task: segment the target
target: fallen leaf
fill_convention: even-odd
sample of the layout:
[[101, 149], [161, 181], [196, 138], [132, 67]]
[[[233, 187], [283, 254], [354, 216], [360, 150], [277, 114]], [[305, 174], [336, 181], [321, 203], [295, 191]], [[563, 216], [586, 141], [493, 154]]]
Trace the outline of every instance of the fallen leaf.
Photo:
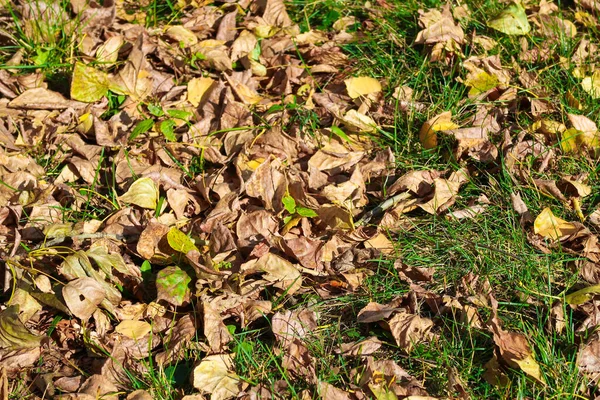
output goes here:
[[84, 321], [87, 321], [92, 315], [97, 308], [98, 305], [105, 299], [106, 295], [105, 289], [102, 285], [92, 278], [86, 277], [82, 277], [71, 281], [64, 286], [62, 290], [63, 297], [68, 308], [74, 315]]
[[72, 99], [88, 103], [92, 103], [99, 100], [108, 93], [109, 85], [108, 77], [106, 73], [84, 64], [80, 62], [76, 62], [74, 67], [71, 85], [71, 90], [70, 94]]
[[382, 88], [380, 83], [376, 79], [369, 77], [354, 77], [345, 80], [344, 82], [349, 96], [353, 99], [369, 95], [369, 94], [381, 92]]
[[238, 376], [232, 372], [233, 368], [233, 355], [229, 354], [217, 354], [205, 357], [194, 369], [192, 375], [192, 382], [194, 387], [202, 392], [211, 394], [211, 400], [226, 400], [237, 396], [240, 392], [241, 382]]
[[544, 237], [556, 240], [556, 239], [576, 233], [580, 228], [571, 223], [554, 216], [550, 208], [545, 208], [534, 221], [534, 232]]
[[580, 305], [585, 303], [592, 299], [595, 296], [600, 294], [600, 285], [593, 285], [582, 289], [569, 294], [565, 296], [565, 303], [573, 305]]
[[150, 324], [144, 321], [132, 320], [126, 320], [119, 323], [115, 328], [115, 332], [135, 340], [143, 338], [151, 332], [152, 328]]
[[460, 126], [451, 121], [452, 115], [451, 111], [446, 111], [426, 121], [421, 128], [419, 134], [419, 140], [425, 149], [431, 149], [437, 146], [437, 137], [436, 132], [441, 131], [456, 129]]
[[528, 343], [526, 338], [523, 334], [516, 332], [509, 332], [505, 331], [499, 326], [498, 322], [494, 319], [491, 325], [491, 329], [494, 335], [494, 341], [498, 347], [502, 360], [506, 362], [510, 367], [520, 369], [526, 374], [540, 383], [545, 384], [540, 368], [534, 357], [533, 353]]
[[209, 95], [210, 91], [214, 86], [215, 81], [213, 79], [205, 77], [199, 78], [194, 78], [188, 82], [188, 86], [187, 99], [193, 106], [198, 107], [202, 100]]
[[529, 33], [531, 29], [531, 27], [527, 19], [524, 7], [519, 0], [506, 8], [495, 18], [489, 21], [487, 25], [492, 28], [508, 35], [525, 35]]
[[22, 323], [18, 316], [19, 307], [15, 305], [8, 307], [0, 313], [0, 349], [16, 350], [30, 348], [39, 347], [43, 337], [32, 334]]
[[579, 351], [577, 359], [577, 366], [579, 367], [580, 371], [587, 375], [592, 382], [596, 382], [600, 381], [600, 341], [597, 336], [596, 336], [582, 347]]
[[415, 345], [423, 341], [429, 340], [432, 336], [431, 332], [430, 332], [434, 325], [433, 321], [431, 319], [421, 317], [415, 314], [411, 314], [403, 310], [399, 310], [388, 322], [392, 334], [399, 347], [407, 352], [411, 351]]
[[125, 194], [119, 197], [120, 200], [126, 203], [134, 204], [140, 207], [154, 210], [156, 209], [159, 197], [159, 192], [158, 188], [152, 179], [147, 177], [143, 177], [136, 180], [129, 188]]
[[156, 279], [157, 295], [157, 299], [162, 299], [176, 306], [181, 306], [188, 302], [189, 302], [191, 293], [189, 286], [191, 279], [188, 274], [177, 266], [172, 266], [163, 269], [158, 272]]

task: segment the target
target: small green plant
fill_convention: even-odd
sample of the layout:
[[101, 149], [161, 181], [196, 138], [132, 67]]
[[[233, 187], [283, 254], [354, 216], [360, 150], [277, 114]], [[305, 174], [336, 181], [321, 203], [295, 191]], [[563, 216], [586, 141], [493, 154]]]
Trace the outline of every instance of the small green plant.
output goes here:
[[285, 209], [289, 214], [283, 220], [286, 225], [295, 220], [298, 220], [303, 217], [311, 218], [318, 217], [317, 213], [313, 210], [309, 208], [298, 206], [297, 205], [294, 198], [288, 194], [282, 200]]
[[177, 124], [177, 120], [184, 121], [187, 125], [192, 114], [193, 113], [187, 111], [174, 109], [165, 110], [158, 105], [148, 104], [146, 109], [151, 116], [139, 122], [132, 131], [128, 141], [132, 141], [140, 135], [148, 132], [154, 127], [158, 132], [162, 133], [166, 140], [172, 142], [177, 142], [177, 137], [175, 131]]

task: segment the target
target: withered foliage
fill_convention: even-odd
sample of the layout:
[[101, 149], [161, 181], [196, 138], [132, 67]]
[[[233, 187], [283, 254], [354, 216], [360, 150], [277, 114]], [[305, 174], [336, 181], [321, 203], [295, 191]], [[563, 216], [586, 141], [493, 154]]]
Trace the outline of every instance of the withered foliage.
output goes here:
[[[600, 149], [597, 124], [583, 115], [568, 114], [564, 122], [547, 117], [559, 111], [534, 72], [501, 63], [494, 39], [464, 32], [461, 22], [471, 15], [465, 6], [420, 11], [416, 44], [429, 54], [429, 61], [462, 69], [472, 113], [458, 124], [450, 111], [430, 113], [427, 102], [413, 100], [413, 87], [388, 88], [387, 82], [355, 74], [341, 45], [362, 39], [353, 26], [372, 23], [345, 16], [334, 23], [332, 31], [300, 31], [281, 0], [244, 0], [213, 3], [179, 0], [180, 22], [148, 29], [136, 22], [146, 18], [133, 1], [71, 1], [67, 8], [49, 0], [10, 2], [10, 8], [21, 19], [20, 33], [34, 44], [55, 43], [60, 35], [70, 35], [74, 54], [69, 91], [60, 91], [39, 72], [27, 73], [11, 68], [0, 69], [0, 253], [6, 301], [0, 313], [0, 389], [8, 390], [7, 378], [27, 381], [33, 392], [61, 398], [116, 398], [123, 392], [131, 399], [156, 398], [156, 393], [134, 390], [134, 377], [147, 373], [151, 365], [161, 370], [192, 358], [195, 362], [190, 381], [196, 393], [181, 398], [289, 398], [288, 382], [281, 380], [274, 386], [241, 376], [235, 367], [235, 329], [260, 328], [290, 379], [307, 383], [303, 398], [346, 399], [427, 398], [427, 385], [394, 362], [382, 349], [390, 347], [409, 356], [415, 347], [434, 343], [443, 329], [442, 318], [450, 317], [493, 338], [494, 350], [483, 377], [493, 385], [507, 385], [511, 369], [519, 369], [537, 386], [546, 383], [526, 334], [503, 327], [492, 286], [486, 280], [469, 272], [456, 287], [442, 293], [428, 289], [436, 269], [408, 266], [398, 257], [393, 238], [408, 229], [411, 215], [441, 215], [455, 221], [484, 215], [491, 202], [484, 194], [460, 210], [452, 207], [479, 164], [496, 170], [502, 162], [515, 184], [529, 186], [575, 210], [582, 218], [581, 199], [592, 194], [586, 175], [563, 175], [560, 180], [539, 179], [538, 174], [553, 168], [559, 153], [596, 158]], [[395, 259], [396, 275], [410, 286], [409, 293], [386, 304], [371, 302], [359, 311], [355, 323], [377, 325], [390, 335], [343, 343], [330, 351], [362, 362], [345, 376], [344, 387], [319, 380], [312, 344], [324, 319], [310, 303], [293, 307], [309, 294], [325, 299], [359, 293], [377, 258]], [[591, 225], [560, 219], [548, 208], [534, 218], [517, 192], [510, 199], [532, 245], [546, 254], [558, 247], [577, 256], [576, 267], [584, 280], [597, 285], [600, 278], [599, 211], [589, 216]], [[394, 152], [382, 146], [381, 134], [394, 120], [393, 112], [430, 114], [417, 136], [425, 149], [435, 149], [444, 136], [454, 143], [452, 156], [462, 167], [442, 170], [397, 170]], [[522, 48], [521, 59], [551, 58], [550, 44], [564, 36], [575, 37], [578, 27], [558, 16], [554, 4], [543, 0], [538, 7], [510, 6], [499, 18], [521, 18], [522, 30], [534, 29], [548, 39], [536, 49]], [[591, 333], [600, 321], [596, 287], [566, 301], [585, 318], [578, 330]], [[583, 40], [571, 60], [584, 90], [594, 97], [599, 92], [584, 59], [595, 54], [595, 45]], [[579, 351], [578, 366], [595, 383], [600, 375], [600, 339], [593, 334]], [[450, 365], [448, 397], [469, 398], [468, 387]], [[564, 304], [555, 303], [549, 328], [559, 332], [565, 328]], [[519, 131], [510, 121], [516, 109], [529, 113], [536, 122]], [[597, 3], [581, 0], [583, 9], [599, 11]], [[24, 55], [17, 51], [7, 66], [19, 65]], [[500, 19], [489, 26], [511, 35]], [[467, 44], [479, 52], [464, 59]], [[516, 81], [527, 90], [522, 94], [515, 89]]]

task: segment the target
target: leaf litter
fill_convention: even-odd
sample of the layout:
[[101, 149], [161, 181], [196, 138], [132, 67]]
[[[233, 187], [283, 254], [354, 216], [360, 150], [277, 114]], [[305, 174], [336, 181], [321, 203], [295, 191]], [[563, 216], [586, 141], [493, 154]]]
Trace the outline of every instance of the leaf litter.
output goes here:
[[[1, 71], [0, 128], [0, 239], [6, 300], [0, 312], [0, 366], [6, 391], [6, 377], [34, 384], [30, 390], [68, 398], [116, 398], [119, 391], [132, 399], [159, 398], [157, 392], [136, 389], [136, 374], [145, 374], [154, 363], [165, 369], [194, 361], [188, 372], [189, 390], [177, 398], [287, 398], [292, 391], [289, 381], [267, 382], [239, 371], [235, 360], [243, 350], [236, 330], [251, 327], [260, 331], [291, 380], [306, 383], [303, 398], [346, 399], [429, 398], [428, 386], [388, 356], [391, 348], [409, 358], [418, 346], [433, 346], [444, 329], [443, 318], [451, 317], [494, 340], [483, 376], [491, 385], [508, 386], [513, 369], [522, 371], [532, 385], [547, 385], [532, 337], [504, 327], [490, 283], [469, 272], [453, 290], [433, 291], [436, 269], [407, 265], [397, 256], [394, 238], [412, 228], [406, 222], [428, 214], [458, 221], [483, 216], [491, 202], [484, 194], [460, 210], [454, 205], [481, 162], [493, 170], [502, 157], [511, 181], [552, 198], [578, 216], [579, 221], [562, 220], [548, 206], [534, 217], [517, 191], [510, 200], [531, 245], [546, 255], [558, 249], [576, 256], [575, 267], [587, 287], [571, 291], [552, 306], [550, 324], [559, 334], [565, 327], [564, 305], [584, 317], [577, 332], [590, 332], [581, 343], [576, 363], [593, 384], [600, 376], [600, 338], [592, 331], [600, 322], [597, 300], [600, 276], [599, 209], [584, 216], [580, 202], [594, 192], [586, 174], [560, 174], [559, 180], [540, 176], [556, 167], [556, 158], [564, 153], [592, 160], [598, 156], [600, 134], [595, 122], [585, 115], [559, 112], [539, 84], [537, 73], [502, 64], [498, 55], [487, 54], [499, 44], [490, 37], [465, 33], [464, 22], [471, 17], [467, 5], [419, 11], [415, 46], [421, 46], [431, 62], [461, 70], [466, 97], [475, 111], [469, 116], [431, 109], [409, 86], [389, 87], [387, 80], [347, 73], [352, 63], [340, 45], [361, 40], [349, 27], [357, 23], [356, 17], [342, 17], [333, 24], [334, 31], [301, 30], [290, 17], [282, 0], [225, 2], [220, 4], [178, 2], [181, 19], [154, 30], [132, 22], [146, 18], [127, 1], [83, 2], [72, 0], [69, 9], [42, 0], [14, 7], [24, 24], [23, 35], [33, 43], [54, 43], [59, 35], [49, 22], [63, 21], [77, 48], [68, 94], [51, 88], [42, 74]], [[355, 322], [382, 334], [345, 342], [330, 351], [358, 362], [335, 384], [320, 380], [314, 344], [328, 320], [312, 302], [302, 302], [311, 294], [329, 300], [360, 293], [378, 258], [395, 259], [394, 269], [411, 290], [386, 304], [370, 302], [356, 313]], [[551, 58], [549, 46], [564, 37], [575, 38], [588, 13], [600, 9], [594, 2], [579, 1], [574, 23], [559, 16], [555, 3], [542, 0], [538, 6], [514, 1], [486, 25], [507, 36], [523, 36], [533, 31], [547, 39], [538, 49], [523, 47], [520, 60]], [[449, 139], [458, 168], [401, 170], [383, 138], [393, 116], [384, 111], [394, 102], [402, 112], [428, 114], [416, 136], [423, 149], [435, 151]], [[585, 62], [597, 47], [583, 38], [569, 62], [569, 73], [592, 98], [598, 98], [598, 71]], [[455, 368], [450, 366], [448, 395], [469, 398], [468, 389]], [[520, 131], [506, 123], [519, 107], [532, 116], [533, 123]], [[35, 153], [51, 154], [54, 171], [50, 174]], [[571, 109], [581, 110], [580, 100], [569, 94]], [[484, 51], [464, 56], [467, 45]], [[82, 24], [67, 24], [76, 13]], [[525, 89], [523, 94], [514, 90], [517, 80]], [[19, 52], [6, 65], [18, 65]]]

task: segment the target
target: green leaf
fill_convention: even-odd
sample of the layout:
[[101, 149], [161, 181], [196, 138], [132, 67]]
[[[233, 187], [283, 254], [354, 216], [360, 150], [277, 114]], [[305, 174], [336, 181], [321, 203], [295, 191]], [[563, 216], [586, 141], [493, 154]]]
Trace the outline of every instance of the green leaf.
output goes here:
[[162, 121], [160, 125], [160, 130], [163, 134], [167, 140], [174, 142], [178, 140], [177, 139], [174, 132], [175, 125], [175, 121], [171, 119], [167, 119], [169, 120]]
[[187, 121], [192, 115], [192, 113], [187, 111], [174, 109], [170, 109], [172, 110], [167, 110], [167, 114], [172, 117], [175, 118]]
[[319, 216], [318, 215], [315, 211], [309, 208], [303, 207], [297, 207], [296, 209], [296, 213], [301, 216], [303, 217], [312, 218]]
[[149, 113], [156, 117], [161, 117], [165, 114], [164, 113], [163, 109], [159, 106], [151, 104], [148, 104], [147, 108], [148, 108]]
[[508, 35], [525, 35], [530, 32], [531, 28], [526, 15], [525, 9], [520, 2], [511, 5], [502, 11], [500, 15], [487, 23], [489, 27]]
[[284, 207], [290, 214], [294, 214], [296, 210], [296, 204], [294, 198], [289, 195], [287, 195], [283, 197], [282, 202], [284, 206]]
[[349, 143], [353, 142], [352, 141], [346, 134], [343, 130], [336, 126], [333, 126], [329, 129], [331, 129], [331, 132], [339, 137]]
[[176, 251], [186, 254], [190, 251], [193, 250], [199, 251], [198, 250], [193, 241], [182, 231], [175, 227], [171, 227], [167, 235], [167, 240], [171, 248]]
[[137, 124], [133, 130], [129, 138], [129, 140], [133, 140], [138, 136], [147, 132], [151, 129], [154, 124], [154, 120], [152, 119], [145, 119]]
[[140, 271], [143, 273], [147, 272], [151, 272], [152, 268], [152, 267], [151, 263], [147, 260], [144, 260], [141, 266], [140, 267]]
[[285, 217], [284, 218], [283, 220], [284, 224], [287, 224], [293, 217], [290, 215], [289, 215]]
[[162, 299], [176, 306], [180, 306], [189, 301], [191, 292], [189, 286], [191, 279], [188, 274], [177, 266], [173, 266], [162, 269], [157, 275], [156, 283], [157, 293], [157, 299]]
[[109, 82], [107, 74], [104, 72], [76, 61], [74, 68], [71, 85], [71, 89], [70, 93], [73, 100], [91, 103], [99, 100], [108, 93], [109, 87]]
[[593, 285], [582, 289], [565, 296], [565, 300], [567, 304], [576, 305], [583, 304], [588, 301], [593, 297], [600, 294], [600, 285]]

